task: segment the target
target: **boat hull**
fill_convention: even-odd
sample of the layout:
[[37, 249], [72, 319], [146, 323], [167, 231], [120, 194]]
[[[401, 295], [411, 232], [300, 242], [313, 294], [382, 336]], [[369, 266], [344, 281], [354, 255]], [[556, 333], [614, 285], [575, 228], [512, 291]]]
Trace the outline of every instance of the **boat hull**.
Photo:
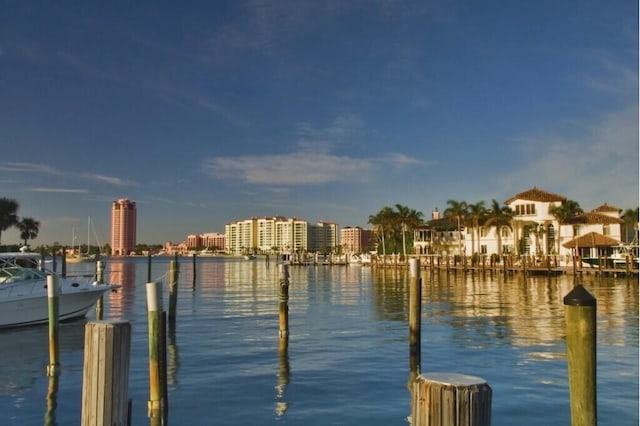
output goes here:
[[[48, 305], [48, 298], [45, 287], [43, 293], [38, 295], [21, 296], [18, 289], [0, 289], [0, 328], [17, 327], [47, 323], [49, 318]], [[58, 295], [58, 310], [59, 320], [67, 320], [75, 318], [84, 317], [102, 295], [112, 287], [105, 285], [97, 285], [70, 292], [64, 292]], [[40, 282], [40, 286], [45, 283]]]

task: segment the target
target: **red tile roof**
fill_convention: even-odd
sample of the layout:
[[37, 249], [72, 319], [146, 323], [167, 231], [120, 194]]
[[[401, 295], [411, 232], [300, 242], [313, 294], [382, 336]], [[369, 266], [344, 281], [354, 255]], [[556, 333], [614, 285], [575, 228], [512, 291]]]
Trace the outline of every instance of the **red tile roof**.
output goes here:
[[615, 246], [621, 244], [621, 242], [612, 238], [603, 235], [595, 232], [590, 232], [590, 233], [577, 237], [572, 240], [562, 245], [566, 248], [583, 247], [606, 247]]
[[556, 201], [560, 202], [566, 200], [564, 196], [539, 189], [535, 187], [533, 188], [515, 195], [503, 202], [507, 205], [518, 199], [522, 200], [542, 202], [552, 202]]
[[614, 212], [618, 213], [622, 210], [621, 209], [615, 206], [609, 205], [606, 203], [590, 211], [592, 212], [591, 213]]

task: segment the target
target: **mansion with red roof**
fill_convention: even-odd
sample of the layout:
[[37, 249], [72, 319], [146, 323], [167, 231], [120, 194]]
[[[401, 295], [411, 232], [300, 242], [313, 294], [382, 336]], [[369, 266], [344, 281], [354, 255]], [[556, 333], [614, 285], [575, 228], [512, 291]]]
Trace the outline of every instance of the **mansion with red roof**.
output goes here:
[[561, 222], [549, 211], [567, 200], [565, 196], [545, 191], [535, 187], [504, 200], [504, 204], [511, 212], [508, 219], [499, 220], [488, 218], [480, 218], [473, 227], [467, 219], [459, 229], [457, 219], [449, 217], [440, 217], [438, 211], [434, 212], [432, 220], [414, 231], [414, 250], [416, 254], [460, 254], [468, 256], [478, 253], [482, 255], [501, 254], [562, 255], [579, 255], [583, 257], [596, 257], [610, 254], [614, 247], [621, 244], [622, 228], [623, 221], [620, 217], [621, 210], [606, 203], [588, 212], [578, 214]]

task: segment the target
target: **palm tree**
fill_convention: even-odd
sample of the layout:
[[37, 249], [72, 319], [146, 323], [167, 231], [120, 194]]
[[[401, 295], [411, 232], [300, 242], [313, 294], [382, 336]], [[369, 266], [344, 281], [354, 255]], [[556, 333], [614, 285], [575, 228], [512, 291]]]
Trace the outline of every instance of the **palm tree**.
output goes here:
[[1, 241], [1, 233], [9, 228], [18, 224], [19, 220], [17, 212], [19, 205], [15, 200], [2, 197], [0, 200], [0, 243]]
[[503, 253], [501, 229], [505, 226], [511, 227], [512, 220], [514, 215], [513, 211], [507, 206], [501, 206], [499, 202], [492, 198], [491, 208], [486, 211], [487, 219], [484, 225], [486, 227], [495, 227], [497, 240], [498, 250], [497, 254], [501, 256]]
[[368, 223], [374, 225], [374, 232], [377, 234], [381, 241], [382, 245], [383, 256], [386, 255], [385, 234], [388, 228], [392, 227], [392, 221], [394, 214], [392, 207], [384, 206], [378, 213], [374, 215], [369, 215]]
[[444, 211], [444, 217], [454, 217], [457, 221], [458, 248], [458, 254], [463, 255], [461, 246], [462, 242], [461, 235], [461, 225], [464, 221], [467, 215], [468, 211], [468, 206], [466, 202], [462, 201], [448, 200], [446, 204], [450, 206]]
[[[479, 232], [479, 221], [484, 217], [486, 213], [486, 209], [484, 205], [484, 201], [481, 201], [474, 204], [469, 204], [467, 207], [467, 213], [468, 223], [471, 228], [472, 250], [472, 254], [476, 253], [475, 242], [475, 232]], [[480, 237], [478, 234], [478, 244], [480, 241]]]
[[396, 210], [395, 215], [395, 219], [400, 225], [402, 236], [403, 255], [406, 260], [406, 240], [405, 235], [407, 231], [412, 231], [418, 226], [422, 223], [423, 213], [397, 203], [395, 206]]
[[27, 246], [27, 241], [30, 239], [36, 239], [39, 232], [40, 223], [32, 218], [24, 217], [17, 225], [20, 231], [20, 236], [24, 241], [24, 245]]
[[[561, 227], [563, 224], [567, 224], [570, 219], [584, 212], [577, 201], [566, 199], [561, 202], [561, 205], [549, 206], [549, 213], [556, 218], [559, 223], [558, 230], [558, 248], [557, 253], [560, 253], [561, 241]], [[574, 237], [576, 232], [575, 227], [574, 228]]]
[[[638, 227], [640, 220], [640, 211], [638, 207], [634, 209], [630, 208], [626, 210], [622, 216], [622, 218], [624, 221], [624, 228], [625, 226], [624, 236], [625, 242], [629, 243], [632, 242], [637, 242], [638, 235]], [[629, 241], [629, 235], [632, 228], [634, 231], [632, 241]]]

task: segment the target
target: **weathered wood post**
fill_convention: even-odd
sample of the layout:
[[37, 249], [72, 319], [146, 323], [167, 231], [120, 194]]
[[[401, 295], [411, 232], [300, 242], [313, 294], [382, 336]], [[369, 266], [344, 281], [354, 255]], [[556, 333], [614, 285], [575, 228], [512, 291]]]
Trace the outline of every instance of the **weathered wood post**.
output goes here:
[[57, 257], [56, 246], [54, 245], [51, 251], [52, 257], [52, 268], [53, 272], [57, 272]]
[[59, 373], [59, 340], [58, 336], [59, 326], [59, 300], [58, 295], [59, 291], [58, 286], [58, 277], [55, 275], [47, 275], [48, 312], [49, 326], [49, 364], [47, 368], [47, 376], [57, 376]]
[[581, 285], [576, 285], [564, 298], [567, 341], [568, 374], [569, 378], [571, 413], [572, 425], [597, 425], [596, 373], [596, 299]]
[[152, 282], [152, 257], [150, 251], [147, 255], [147, 281], [145, 282], [149, 283]]
[[[103, 263], [100, 259], [96, 263], [96, 281], [99, 283], [104, 283], [104, 270]], [[103, 320], [103, 295], [97, 300], [95, 310], [96, 320]]]
[[412, 397], [412, 411], [411, 422], [412, 426], [489, 426], [491, 422], [491, 411], [492, 391], [489, 385], [481, 378], [467, 375], [452, 373], [428, 373], [419, 376], [414, 382]]
[[289, 265], [285, 264], [278, 264], [279, 280], [279, 337], [282, 339], [288, 339], [289, 333], [288, 315], [289, 281]]
[[168, 318], [170, 323], [175, 322], [176, 317], [177, 297], [178, 278], [179, 274], [179, 268], [178, 264], [177, 259], [173, 259], [175, 260], [170, 261], [170, 267], [169, 274], [170, 282], [169, 287], [170, 293], [169, 302], [169, 311]]
[[196, 287], [197, 266], [196, 263], [196, 256], [195, 252], [192, 256], [193, 274], [192, 287], [194, 291]]
[[166, 370], [163, 372], [163, 366], [166, 355], [164, 344], [166, 340], [164, 336], [165, 330], [165, 314], [162, 310], [162, 290], [160, 282], [151, 282], [146, 284], [147, 307], [148, 313], [148, 335], [149, 357], [149, 375], [150, 397], [148, 403], [148, 416], [152, 425], [161, 425], [166, 423], [165, 413], [168, 407], [165, 399], [166, 379]]
[[411, 380], [419, 373], [421, 357], [421, 290], [420, 267], [420, 263], [419, 259], [410, 259], [409, 264], [410, 279], [409, 282], [409, 341], [410, 363], [410, 372], [412, 375]]
[[67, 276], [66, 253], [66, 249], [63, 245], [62, 249], [61, 258], [61, 275], [62, 277], [66, 277]]
[[131, 338], [131, 324], [127, 321], [119, 320], [115, 321], [97, 321], [87, 323], [85, 327], [81, 426], [127, 426], [130, 421], [128, 390]]

